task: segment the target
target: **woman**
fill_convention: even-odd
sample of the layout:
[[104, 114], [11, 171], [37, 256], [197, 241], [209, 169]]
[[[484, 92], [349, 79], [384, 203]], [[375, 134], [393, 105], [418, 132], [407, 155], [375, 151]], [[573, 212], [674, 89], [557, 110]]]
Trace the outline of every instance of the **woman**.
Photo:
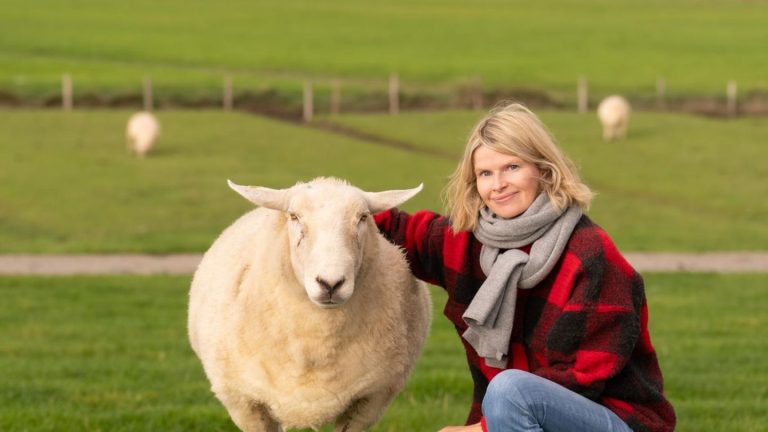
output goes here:
[[476, 125], [446, 190], [448, 218], [424, 210], [411, 216], [396, 209], [375, 215], [377, 224], [386, 237], [404, 248], [414, 274], [420, 279], [445, 288], [449, 298], [444, 312], [460, 333], [474, 382], [474, 399], [466, 426], [448, 426], [441, 431], [673, 431], [676, 414], [662, 392], [663, 380], [648, 330], [648, 314], [642, 278], [624, 259], [608, 235], [582, 213], [589, 205], [593, 194], [581, 181], [571, 161], [562, 153], [538, 118], [521, 104], [510, 104], [494, 111]]

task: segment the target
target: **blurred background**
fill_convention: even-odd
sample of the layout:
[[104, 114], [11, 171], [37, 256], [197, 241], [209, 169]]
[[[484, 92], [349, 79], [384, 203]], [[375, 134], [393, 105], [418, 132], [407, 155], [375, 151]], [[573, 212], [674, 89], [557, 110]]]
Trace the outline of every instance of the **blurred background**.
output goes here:
[[[768, 250], [768, 2], [704, 0], [647, 1], [599, 0], [527, 2], [486, 0], [304, 1], [36, 1], [2, 0], [0, 7], [0, 254], [163, 254], [204, 252], [224, 228], [251, 206], [226, 187], [226, 181], [283, 188], [319, 176], [338, 176], [366, 190], [402, 189], [425, 183], [425, 190], [403, 208], [442, 210], [441, 192], [462, 151], [471, 126], [501, 100], [515, 100], [528, 105], [541, 117], [597, 195], [590, 213], [625, 252], [758, 252]], [[202, 371], [185, 338], [187, 276], [0, 276], [0, 375], [0, 430], [235, 430], [225, 412], [208, 390]], [[679, 430], [768, 431], [768, 376], [765, 372], [768, 278], [765, 273], [733, 274], [645, 273], [654, 340], [665, 374], [667, 392], [678, 410]], [[429, 431], [464, 422], [471, 398], [471, 383], [456, 334], [442, 317], [443, 293], [433, 288], [436, 312], [432, 335], [407, 390], [392, 405], [375, 431]], [[632, 105], [627, 136], [606, 142], [596, 110], [601, 99], [620, 94]], [[144, 157], [126, 142], [127, 122], [136, 111], [150, 111], [160, 126]]]

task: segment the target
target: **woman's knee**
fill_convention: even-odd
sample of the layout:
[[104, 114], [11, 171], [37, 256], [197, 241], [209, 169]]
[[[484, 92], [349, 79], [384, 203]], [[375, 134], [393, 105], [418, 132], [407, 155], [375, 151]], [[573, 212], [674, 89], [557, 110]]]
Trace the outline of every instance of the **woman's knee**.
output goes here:
[[488, 388], [488, 392], [501, 395], [509, 394], [511, 392], [530, 393], [526, 390], [536, 387], [538, 382], [541, 378], [535, 375], [525, 371], [514, 369], [509, 369], [503, 371], [494, 377], [489, 384]]
[[490, 381], [482, 404], [484, 416], [491, 417], [498, 415], [509, 416], [511, 411], [524, 411], [528, 410], [531, 403], [528, 396], [531, 393], [527, 390], [535, 384], [536, 376], [521, 370], [510, 369], [502, 372], [497, 375]]

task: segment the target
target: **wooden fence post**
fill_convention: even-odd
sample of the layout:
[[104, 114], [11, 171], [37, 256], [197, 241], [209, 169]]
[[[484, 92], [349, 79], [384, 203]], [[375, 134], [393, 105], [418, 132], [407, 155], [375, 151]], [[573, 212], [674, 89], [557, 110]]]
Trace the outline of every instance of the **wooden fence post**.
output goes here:
[[331, 84], [330, 110], [331, 115], [337, 115], [340, 113], [341, 101], [341, 87], [339, 79], [334, 79]]
[[578, 112], [583, 113], [587, 112], [588, 108], [588, 89], [587, 80], [585, 76], [580, 76], [578, 80], [577, 97]]
[[726, 92], [727, 100], [727, 110], [728, 116], [733, 117], [737, 114], [737, 82], [734, 80], [729, 80], [727, 84]]
[[657, 89], [656, 102], [657, 108], [662, 109], [666, 109], [666, 98], [665, 100], [666, 87], [665, 78], [658, 78], [656, 84]]
[[389, 79], [389, 110], [390, 114], [395, 115], [399, 113], [399, 102], [400, 84], [398, 74], [392, 73]]
[[224, 77], [223, 84], [223, 96], [222, 101], [224, 111], [231, 111], [233, 107], [233, 98], [232, 77], [228, 75]]
[[153, 111], [153, 97], [151, 77], [145, 76], [143, 79], [143, 107], [145, 111]]
[[303, 122], [311, 122], [313, 115], [313, 96], [312, 83], [308, 80], [304, 80], [303, 97]]
[[71, 111], [73, 107], [73, 89], [71, 76], [67, 73], [62, 76], [62, 107], [64, 111]]

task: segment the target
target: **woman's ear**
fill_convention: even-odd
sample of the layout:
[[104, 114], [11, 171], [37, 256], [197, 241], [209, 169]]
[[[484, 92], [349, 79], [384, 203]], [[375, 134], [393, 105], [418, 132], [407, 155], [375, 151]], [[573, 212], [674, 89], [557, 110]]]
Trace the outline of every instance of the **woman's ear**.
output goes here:
[[546, 190], [546, 185], [551, 185], [555, 183], [554, 172], [551, 167], [546, 165], [540, 166], [537, 163], [537, 168], [539, 171], [539, 191]]

